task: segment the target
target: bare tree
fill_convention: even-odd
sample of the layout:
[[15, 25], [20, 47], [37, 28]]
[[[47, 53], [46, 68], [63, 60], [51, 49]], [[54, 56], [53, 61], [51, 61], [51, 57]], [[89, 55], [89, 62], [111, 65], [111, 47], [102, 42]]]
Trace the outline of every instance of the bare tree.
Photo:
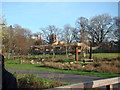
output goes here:
[[101, 14], [103, 15], [99, 15], [94, 17], [90, 20], [90, 25], [89, 23], [88, 29], [89, 35], [93, 43], [97, 45], [101, 43], [107, 38], [108, 34], [112, 31], [114, 27], [112, 26], [114, 26], [113, 21], [110, 15], [106, 14]]
[[78, 18], [77, 23], [76, 21], [77, 28], [76, 33], [80, 35], [79, 36], [78, 38], [79, 38], [81, 42], [90, 42], [91, 46], [90, 44], [91, 47], [97, 45], [99, 45], [107, 39], [108, 39], [109, 35], [109, 33], [113, 31], [114, 29], [114, 24], [113, 19], [110, 15], [106, 14], [101, 14], [103, 15], [99, 15], [92, 18], [88, 20], [87, 18], [83, 17]]
[[120, 18], [116, 17], [114, 18], [115, 22], [116, 30], [115, 28], [114, 32], [115, 40], [116, 38], [119, 43], [120, 41]]
[[79, 30], [76, 28], [74, 28], [73, 33], [73, 42], [80, 42], [80, 35], [81, 37]]
[[64, 24], [63, 35], [63, 40], [67, 43], [72, 43], [73, 41], [73, 34], [74, 28], [68, 24], [66, 24], [65, 26]]
[[53, 41], [55, 34], [58, 38], [59, 39], [60, 32], [61, 30], [55, 26], [54, 25], [50, 25], [47, 27], [39, 29], [43, 32], [41, 32], [43, 36], [43, 39], [47, 41], [47, 43], [51, 44], [52, 42], [53, 44], [54, 40]]
[[87, 40], [87, 29], [88, 23], [88, 19], [84, 17], [81, 17], [77, 19], [76, 23], [77, 29], [78, 39], [80, 39], [80, 42], [86, 42]]

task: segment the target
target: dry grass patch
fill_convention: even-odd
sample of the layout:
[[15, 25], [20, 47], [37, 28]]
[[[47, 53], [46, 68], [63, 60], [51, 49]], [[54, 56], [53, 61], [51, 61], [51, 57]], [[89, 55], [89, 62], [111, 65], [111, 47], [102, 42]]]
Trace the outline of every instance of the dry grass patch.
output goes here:
[[73, 62], [74, 63], [63, 63], [49, 62], [44, 62], [44, 66], [49, 67], [60, 69], [69, 70], [78, 70], [91, 71], [104, 72], [108, 72], [118, 74], [120, 74], [119, 70], [120, 66], [120, 61], [118, 60], [114, 60], [110, 62], [108, 61], [102, 62], [98, 62], [88, 63], [87, 65], [77, 64]]

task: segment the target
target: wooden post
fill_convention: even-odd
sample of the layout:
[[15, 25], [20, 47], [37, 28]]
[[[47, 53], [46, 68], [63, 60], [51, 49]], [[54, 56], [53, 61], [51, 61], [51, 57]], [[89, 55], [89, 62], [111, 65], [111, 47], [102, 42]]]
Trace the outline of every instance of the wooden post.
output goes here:
[[113, 85], [107, 85], [106, 88], [106, 90], [113, 90]]
[[66, 47], [66, 57], [68, 61], [68, 54], [67, 45]]
[[75, 47], [75, 61], [79, 62], [78, 61], [78, 47]]
[[90, 42], [90, 52], [89, 59], [92, 59], [92, 42]]

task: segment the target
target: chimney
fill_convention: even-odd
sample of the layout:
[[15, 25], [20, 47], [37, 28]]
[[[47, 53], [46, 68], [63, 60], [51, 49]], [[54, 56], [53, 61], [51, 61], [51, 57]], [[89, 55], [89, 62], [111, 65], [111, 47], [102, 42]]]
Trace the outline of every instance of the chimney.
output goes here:
[[38, 39], [40, 39], [41, 41], [42, 37], [41, 35], [40, 35], [38, 35]]

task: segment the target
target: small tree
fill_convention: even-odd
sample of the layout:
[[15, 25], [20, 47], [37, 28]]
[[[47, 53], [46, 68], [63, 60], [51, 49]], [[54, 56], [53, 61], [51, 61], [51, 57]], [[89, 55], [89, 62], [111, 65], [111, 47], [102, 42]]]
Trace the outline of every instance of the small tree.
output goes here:
[[29, 49], [30, 49], [30, 46], [33, 45], [33, 40], [30, 38], [31, 32], [30, 30], [20, 27], [22, 26], [16, 25], [14, 27], [14, 44], [13, 42], [14, 46], [13, 44], [15, 51], [16, 49], [16, 53], [23, 54], [27, 54]]

